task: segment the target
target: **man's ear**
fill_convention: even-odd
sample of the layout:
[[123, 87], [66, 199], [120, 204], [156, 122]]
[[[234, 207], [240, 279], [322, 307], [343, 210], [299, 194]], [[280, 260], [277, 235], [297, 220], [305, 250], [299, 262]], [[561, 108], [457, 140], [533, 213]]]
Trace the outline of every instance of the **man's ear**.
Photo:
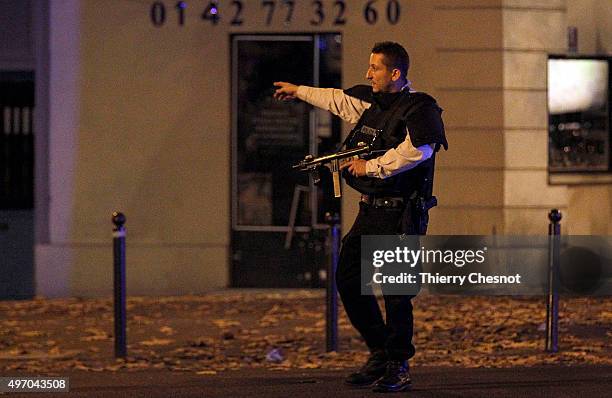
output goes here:
[[392, 71], [391, 77], [392, 81], [396, 81], [400, 79], [401, 77], [401, 72], [399, 69], [395, 68]]

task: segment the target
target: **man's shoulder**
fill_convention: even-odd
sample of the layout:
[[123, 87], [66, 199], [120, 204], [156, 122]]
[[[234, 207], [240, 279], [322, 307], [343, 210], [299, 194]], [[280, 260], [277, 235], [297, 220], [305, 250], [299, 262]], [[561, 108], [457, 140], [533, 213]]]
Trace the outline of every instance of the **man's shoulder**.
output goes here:
[[373, 101], [373, 94], [372, 87], [368, 85], [357, 85], [343, 90], [345, 95], [370, 103], [374, 102]]
[[437, 104], [437, 103], [436, 99], [429, 94], [424, 92], [416, 91], [412, 91], [405, 97], [404, 101], [409, 102], [415, 104]]
[[445, 135], [443, 122], [441, 117], [442, 109], [438, 105], [436, 100], [431, 95], [421, 92], [411, 92], [406, 101], [401, 118], [405, 120], [413, 145], [417, 147], [428, 144], [438, 144], [448, 150], [448, 144]]
[[425, 112], [433, 110], [440, 112], [442, 111], [437, 102], [435, 98], [428, 94], [424, 92], [411, 91], [408, 95], [404, 96], [403, 101], [403, 111], [401, 112], [404, 116], [420, 112]]

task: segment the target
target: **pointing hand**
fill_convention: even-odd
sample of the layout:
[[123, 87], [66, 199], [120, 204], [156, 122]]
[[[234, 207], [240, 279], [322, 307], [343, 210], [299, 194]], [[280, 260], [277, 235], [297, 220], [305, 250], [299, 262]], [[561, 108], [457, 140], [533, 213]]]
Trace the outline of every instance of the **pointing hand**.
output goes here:
[[287, 82], [273, 82], [274, 86], [278, 87], [274, 93], [274, 98], [280, 100], [290, 100], [296, 98], [298, 86]]

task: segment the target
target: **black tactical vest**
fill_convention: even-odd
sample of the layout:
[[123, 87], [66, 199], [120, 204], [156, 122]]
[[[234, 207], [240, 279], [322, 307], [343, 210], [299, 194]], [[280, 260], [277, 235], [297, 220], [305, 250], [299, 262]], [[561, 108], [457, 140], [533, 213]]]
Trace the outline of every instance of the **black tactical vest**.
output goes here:
[[[359, 141], [364, 141], [370, 136], [373, 140], [367, 143], [372, 145], [374, 151], [380, 151], [371, 155], [365, 159], [377, 157], [389, 149], [396, 147], [405, 140], [407, 127], [410, 134], [410, 138], [414, 146], [418, 147], [427, 144], [436, 144], [436, 152], [441, 146], [448, 148], [441, 116], [442, 111], [432, 97], [424, 93], [411, 93], [406, 90], [395, 94], [384, 94], [384, 100], [377, 100], [371, 93], [371, 88], [364, 86], [357, 86], [344, 92], [347, 94], [368, 101], [367, 91], [369, 88], [371, 106], [362, 116], [346, 140], [348, 148], [356, 146]], [[384, 179], [368, 177], [356, 177], [350, 174], [345, 169], [343, 176], [350, 186], [363, 194], [383, 196], [411, 197], [414, 192], [423, 195], [426, 188], [425, 180], [429, 175], [433, 176], [434, 156], [421, 164], [414, 168]]]

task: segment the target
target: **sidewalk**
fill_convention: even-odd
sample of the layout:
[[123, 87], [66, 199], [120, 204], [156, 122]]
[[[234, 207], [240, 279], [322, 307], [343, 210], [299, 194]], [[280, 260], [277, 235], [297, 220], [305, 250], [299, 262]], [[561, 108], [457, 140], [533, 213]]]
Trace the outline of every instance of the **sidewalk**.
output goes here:
[[[282, 290], [276, 291], [227, 290], [200, 296], [164, 297], [128, 297], [128, 359], [116, 360], [113, 355], [113, 308], [111, 299], [65, 299], [0, 302], [0, 376], [53, 376], [70, 377], [71, 393], [58, 396], [103, 397], [168, 397], [215, 396], [330, 397], [381, 396], [365, 390], [351, 390], [342, 385], [343, 377], [367, 358], [366, 348], [339, 308], [339, 353], [325, 353], [324, 292], [319, 290]], [[409, 395], [424, 397], [586, 396], [590, 398], [610, 395], [612, 388], [612, 301], [609, 297], [561, 299], [560, 352], [552, 355], [543, 351], [545, 310], [542, 298], [500, 297], [466, 297], [421, 295], [414, 300], [416, 355], [411, 362], [415, 390]], [[11, 393], [5, 396], [37, 396], [32, 393], [18, 395]]]
[[[374, 397], [389, 396], [365, 390], [351, 389], [344, 386], [341, 381], [346, 372], [317, 370], [280, 372], [263, 370], [232, 371], [213, 376], [200, 376], [183, 372], [149, 371], [108, 373], [74, 372], [61, 375], [70, 377], [71, 393], [50, 393], [4, 394], [10, 398], [43, 396], [48, 397], [111, 397], [115, 398], [140, 397], [162, 398], [171, 397], [327, 397]], [[495, 397], [499, 398], [534, 397], [587, 397], [591, 398], [609, 397], [612, 390], [612, 366], [584, 366], [572, 367], [553, 366], [547, 367], [500, 369], [434, 368], [422, 367], [412, 370], [413, 390], [407, 393], [391, 394], [390, 396], [435, 397]]]

